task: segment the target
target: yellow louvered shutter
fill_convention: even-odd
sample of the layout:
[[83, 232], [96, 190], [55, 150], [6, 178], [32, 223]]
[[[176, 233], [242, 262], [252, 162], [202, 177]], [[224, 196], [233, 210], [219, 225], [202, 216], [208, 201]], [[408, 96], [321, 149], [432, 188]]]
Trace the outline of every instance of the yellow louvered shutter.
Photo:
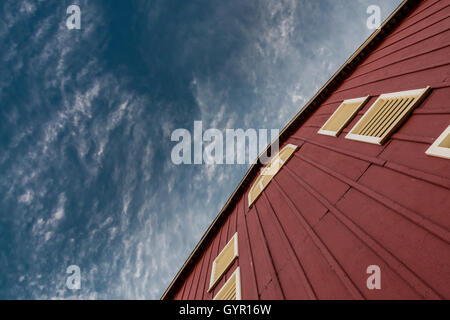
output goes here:
[[401, 124], [421, 101], [425, 98], [426, 94], [430, 91], [429, 87], [422, 89], [414, 90], [381, 95], [368, 110], [347, 135], [346, 138], [359, 141], [381, 145]]
[[450, 159], [450, 124], [444, 131], [427, 150], [426, 153], [428, 155], [442, 158], [446, 159]]
[[250, 189], [248, 196], [248, 203], [249, 207], [253, 204], [272, 179], [279, 171], [284, 164], [289, 160], [298, 147], [292, 144], [288, 144], [276, 155], [272, 158], [266, 166], [261, 172]]
[[232, 264], [238, 256], [238, 238], [236, 232], [219, 254], [214, 260], [212, 265], [212, 269], [211, 273], [209, 291], [213, 288], [222, 277]]
[[236, 269], [230, 277], [219, 291], [214, 298], [214, 300], [241, 300], [241, 296], [240, 275], [240, 269], [238, 266]]
[[320, 134], [333, 136], [335, 137], [339, 135], [345, 127], [354, 117], [361, 108], [366, 104], [370, 97], [368, 95], [367, 97], [357, 98], [343, 101], [343, 102], [326, 122], [318, 132]]

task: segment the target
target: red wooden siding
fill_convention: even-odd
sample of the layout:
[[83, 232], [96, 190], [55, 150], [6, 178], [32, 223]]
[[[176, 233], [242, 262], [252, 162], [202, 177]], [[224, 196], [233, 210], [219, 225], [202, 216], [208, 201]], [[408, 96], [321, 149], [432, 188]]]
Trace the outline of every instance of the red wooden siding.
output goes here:
[[[427, 0], [421, 3], [338, 87], [286, 142], [301, 147], [278, 173], [251, 208], [247, 204], [247, 193], [243, 194], [240, 200], [176, 292], [172, 296], [176, 299], [212, 299], [235, 269], [240, 266], [242, 295], [244, 299], [450, 299], [450, 161], [425, 155], [425, 151], [450, 123], [450, 1]], [[348, 140], [345, 136], [380, 94], [423, 88], [431, 85], [432, 92], [383, 146]], [[318, 130], [344, 100], [368, 95], [373, 97], [337, 138], [318, 134]], [[238, 234], [239, 257], [213, 291], [208, 293], [212, 262], [237, 230]], [[369, 290], [366, 286], [368, 265], [378, 265], [381, 269], [381, 290]]]

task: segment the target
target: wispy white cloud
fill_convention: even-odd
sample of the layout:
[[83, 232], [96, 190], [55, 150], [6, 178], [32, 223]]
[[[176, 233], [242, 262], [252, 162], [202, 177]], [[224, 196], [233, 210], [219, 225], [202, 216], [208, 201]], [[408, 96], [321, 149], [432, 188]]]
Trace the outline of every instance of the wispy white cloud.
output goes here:
[[20, 202], [18, 203], [30, 204], [33, 199], [34, 195], [33, 191], [31, 190], [27, 190], [25, 193], [20, 196], [18, 200]]

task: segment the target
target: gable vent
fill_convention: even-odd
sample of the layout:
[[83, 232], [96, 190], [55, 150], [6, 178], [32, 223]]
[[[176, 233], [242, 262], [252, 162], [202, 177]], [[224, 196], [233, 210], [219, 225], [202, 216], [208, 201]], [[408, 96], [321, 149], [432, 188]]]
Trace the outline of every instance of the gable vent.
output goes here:
[[447, 159], [450, 159], [450, 126], [448, 126], [444, 131], [435, 141], [428, 149], [426, 152], [427, 155], [439, 157]]
[[340, 105], [332, 115], [326, 122], [318, 132], [320, 134], [332, 136], [337, 137], [345, 127], [354, 117], [359, 110], [366, 104], [370, 97], [371, 96], [365, 97], [346, 100]]
[[212, 265], [212, 269], [211, 273], [209, 291], [216, 285], [225, 273], [231, 266], [234, 261], [238, 256], [238, 240], [236, 232], [219, 254], [214, 260]]
[[219, 291], [214, 298], [214, 300], [241, 300], [241, 296], [240, 275], [240, 270], [238, 266], [236, 269], [224, 285]]
[[248, 205], [250, 208], [256, 200], [267, 186], [275, 175], [277, 174], [282, 167], [291, 157], [298, 147], [296, 145], [288, 144], [277, 154], [270, 160], [264, 169], [262, 169], [260, 174], [252, 186], [248, 194]]
[[374, 103], [346, 136], [346, 138], [359, 141], [381, 145], [388, 139], [393, 132], [397, 129], [413, 110], [423, 100], [430, 90], [430, 86], [423, 89], [413, 90], [381, 95]]

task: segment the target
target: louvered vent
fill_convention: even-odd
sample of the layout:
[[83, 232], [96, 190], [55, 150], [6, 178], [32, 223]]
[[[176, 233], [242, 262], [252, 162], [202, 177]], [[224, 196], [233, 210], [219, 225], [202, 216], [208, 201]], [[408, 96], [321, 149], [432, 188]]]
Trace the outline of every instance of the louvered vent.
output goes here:
[[219, 291], [214, 298], [214, 300], [241, 300], [240, 276], [240, 270], [238, 266], [237, 268]]
[[326, 122], [318, 132], [320, 134], [333, 136], [335, 137], [339, 135], [345, 127], [354, 117], [361, 108], [366, 104], [370, 97], [368, 96], [366, 97], [358, 98], [354, 99], [346, 100], [340, 105], [332, 115]]
[[430, 88], [428, 87], [423, 89], [407, 91], [381, 95], [368, 110], [347, 135], [346, 138], [354, 140], [377, 144], [381, 144], [387, 140], [390, 136], [401, 124], [419, 103], [424, 99]]
[[448, 126], [444, 131], [435, 141], [428, 149], [426, 152], [427, 155], [439, 157], [447, 159], [450, 159], [450, 126]]
[[248, 194], [248, 202], [249, 208], [253, 204], [270, 182], [274, 176], [278, 173], [281, 168], [291, 157], [298, 147], [292, 144], [288, 144], [276, 155], [272, 158], [260, 174], [252, 186]]
[[235, 233], [216, 258], [212, 264], [212, 268], [210, 281], [209, 292], [213, 288], [222, 277], [225, 273], [230, 267], [234, 261], [238, 256], [238, 242], [237, 233]]

